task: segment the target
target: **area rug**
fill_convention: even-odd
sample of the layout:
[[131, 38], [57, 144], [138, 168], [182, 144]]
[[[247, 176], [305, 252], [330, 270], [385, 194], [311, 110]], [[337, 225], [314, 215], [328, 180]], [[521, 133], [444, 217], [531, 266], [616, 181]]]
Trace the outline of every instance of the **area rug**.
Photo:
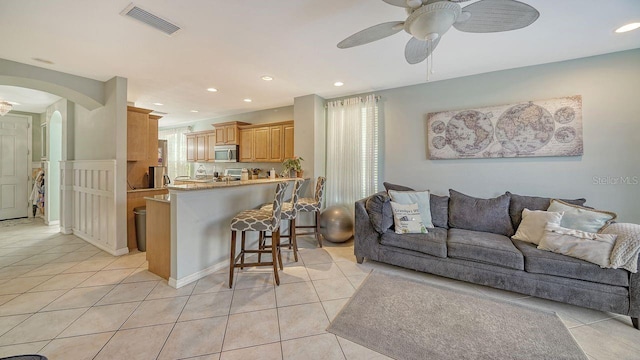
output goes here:
[[588, 359], [557, 314], [532, 309], [527, 307], [426, 284], [401, 277], [372, 272], [330, 325], [328, 331], [397, 360], [426, 359], [446, 360], [451, 359]]
[[4, 220], [0, 221], [0, 228], [6, 227], [10, 227], [19, 225], [24, 224], [29, 224], [33, 222], [33, 218], [18, 218], [20, 219], [16, 219]]

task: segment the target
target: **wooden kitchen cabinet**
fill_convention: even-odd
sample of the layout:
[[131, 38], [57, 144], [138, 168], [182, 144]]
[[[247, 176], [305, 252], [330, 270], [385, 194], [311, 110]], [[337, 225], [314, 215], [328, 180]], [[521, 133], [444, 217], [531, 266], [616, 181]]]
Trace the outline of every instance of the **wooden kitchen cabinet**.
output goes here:
[[185, 135], [187, 144], [187, 161], [196, 162], [201, 162], [214, 161], [215, 157], [214, 151], [215, 141], [215, 131], [202, 131], [198, 132], [193, 132]]
[[235, 121], [233, 122], [229, 122], [213, 124], [211, 125], [215, 127], [215, 133], [216, 139], [215, 145], [239, 145], [239, 127], [245, 125], [251, 125], [244, 122], [239, 122]]
[[283, 125], [277, 125], [269, 127], [269, 140], [270, 142], [268, 146], [269, 147], [268, 162], [283, 162]]
[[286, 122], [259, 124], [239, 127], [240, 153], [239, 162], [281, 162], [287, 157], [293, 157], [293, 121]]
[[215, 142], [216, 136], [215, 131], [213, 131], [206, 134], [206, 138], [207, 146], [206, 155], [207, 161], [214, 161], [215, 159]]
[[292, 121], [290, 124], [283, 125], [283, 162], [285, 158], [286, 159], [293, 158], [294, 156], [294, 126]]
[[240, 144], [239, 149], [239, 157], [238, 162], [248, 162], [252, 161], [254, 156], [253, 154], [254, 128], [248, 129], [239, 129], [239, 140]]
[[254, 138], [253, 145], [254, 143], [253, 156], [253, 161], [258, 162], [269, 162], [270, 146], [270, 134], [269, 127], [254, 128]]
[[186, 135], [187, 151], [187, 161], [192, 161], [190, 162], [196, 161], [196, 136], [194, 135]]
[[149, 114], [152, 110], [145, 109], [128, 106], [127, 109], [127, 161], [143, 161], [147, 160], [149, 143], [148, 139], [149, 131]]

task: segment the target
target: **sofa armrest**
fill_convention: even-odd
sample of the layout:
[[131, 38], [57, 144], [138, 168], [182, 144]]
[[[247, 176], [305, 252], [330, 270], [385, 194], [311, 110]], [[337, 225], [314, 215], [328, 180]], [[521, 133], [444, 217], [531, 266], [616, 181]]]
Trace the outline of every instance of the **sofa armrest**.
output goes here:
[[376, 231], [372, 225], [365, 207], [366, 202], [368, 198], [365, 198], [355, 202], [355, 213], [354, 252], [358, 262], [362, 262], [364, 257], [374, 260], [378, 260], [379, 244], [379, 240], [380, 234]]
[[[629, 302], [630, 306], [629, 310], [629, 314], [631, 317], [638, 318], [640, 317], [640, 272], [635, 273], [630, 273], [629, 286]], [[640, 255], [639, 260], [640, 262]]]

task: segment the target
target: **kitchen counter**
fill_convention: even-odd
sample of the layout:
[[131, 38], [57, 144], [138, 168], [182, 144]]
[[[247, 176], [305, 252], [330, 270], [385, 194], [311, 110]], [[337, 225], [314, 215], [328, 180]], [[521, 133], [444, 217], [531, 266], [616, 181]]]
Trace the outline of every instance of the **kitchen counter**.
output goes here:
[[[258, 208], [262, 205], [273, 202], [276, 184], [284, 181], [289, 183], [284, 198], [290, 197], [293, 188], [291, 184], [297, 178], [278, 178], [241, 181], [197, 183], [169, 186], [170, 196], [147, 196], [147, 224], [153, 223], [167, 225], [167, 229], [155, 232], [153, 238], [147, 238], [148, 251], [153, 251], [153, 244], [165, 244], [164, 255], [168, 251], [170, 256], [168, 261], [162, 261], [159, 263], [169, 263], [168, 282], [171, 287], [179, 288], [217, 271], [229, 268], [230, 241], [231, 235], [230, 224], [233, 217], [241, 211]], [[155, 215], [149, 212], [149, 205], [165, 209], [164, 220], [152, 219]], [[246, 237], [247, 246], [253, 248], [257, 246], [258, 234], [250, 231]], [[148, 257], [151, 272], [153, 261]], [[282, 222], [283, 230], [287, 229], [286, 222]], [[148, 226], [147, 234], [154, 233]], [[160, 239], [168, 235], [169, 241]], [[161, 271], [157, 270], [158, 275], [165, 276]]]
[[165, 191], [167, 190], [166, 186], [165, 188], [147, 188], [129, 189], [128, 188], [127, 193], [136, 193], [142, 192], [161, 191]]
[[284, 181], [305, 180], [301, 178], [284, 178], [268, 179], [264, 179], [260, 179], [241, 181], [240, 180], [225, 182], [227, 181], [213, 182], [212, 181], [206, 182], [200, 182], [188, 184], [176, 185], [169, 185], [168, 189], [173, 190], [186, 191], [211, 189], [227, 187], [234, 187], [251, 185], [276, 183]]

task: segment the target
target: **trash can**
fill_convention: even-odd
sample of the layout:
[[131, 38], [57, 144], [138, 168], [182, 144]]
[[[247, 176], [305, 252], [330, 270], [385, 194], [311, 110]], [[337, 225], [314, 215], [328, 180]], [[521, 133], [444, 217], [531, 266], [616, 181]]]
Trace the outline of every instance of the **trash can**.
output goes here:
[[134, 207], [135, 221], [135, 229], [136, 233], [137, 243], [138, 250], [142, 252], [146, 251], [146, 207]]

